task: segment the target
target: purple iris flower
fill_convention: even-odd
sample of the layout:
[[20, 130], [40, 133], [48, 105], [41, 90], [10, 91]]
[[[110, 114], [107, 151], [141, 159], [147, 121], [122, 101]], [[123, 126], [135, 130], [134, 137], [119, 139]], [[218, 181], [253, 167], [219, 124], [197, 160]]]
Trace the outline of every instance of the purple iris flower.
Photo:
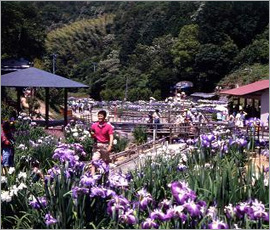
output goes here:
[[269, 221], [269, 213], [265, 211], [265, 206], [261, 203], [263, 202], [259, 202], [256, 198], [255, 200], [250, 202], [251, 208], [249, 214], [250, 218], [252, 219], [259, 220], [257, 219], [262, 219], [268, 221]]
[[174, 182], [170, 184], [171, 189], [173, 197], [175, 198], [178, 204], [183, 204], [188, 200], [194, 200], [196, 199], [196, 195], [195, 192], [188, 188], [186, 184], [183, 182]]
[[143, 188], [144, 189], [139, 190], [137, 193], [139, 197], [139, 202], [140, 206], [142, 209], [146, 209], [148, 206], [153, 200], [151, 194], [149, 193]]
[[131, 172], [127, 172], [129, 173], [126, 173], [125, 177], [129, 183], [133, 178], [133, 176]]
[[208, 208], [206, 214], [207, 212], [207, 216], [208, 216], [212, 219], [216, 219], [217, 213], [217, 209], [215, 205], [213, 206], [211, 206]]
[[225, 153], [228, 153], [228, 145], [226, 144], [225, 143], [222, 147], [221, 151]]
[[201, 200], [200, 199], [197, 203], [198, 207], [199, 206], [201, 214], [203, 215], [205, 213], [207, 205], [205, 201]]
[[225, 206], [224, 210], [225, 214], [229, 219], [234, 217], [235, 215], [235, 209], [232, 205], [232, 204], [227, 205], [229, 206]]
[[158, 206], [159, 208], [165, 211], [171, 206], [172, 202], [171, 200], [165, 199], [159, 203]]
[[45, 217], [45, 222], [47, 226], [49, 226], [53, 224], [57, 223], [57, 220], [50, 215], [51, 214], [46, 214]]
[[239, 138], [238, 140], [237, 138], [237, 144], [238, 142], [239, 146], [243, 147], [247, 145], [247, 140], [243, 138]]
[[205, 134], [204, 134], [200, 135], [201, 142], [203, 140], [207, 140], [207, 135]]
[[187, 217], [185, 213], [184, 212], [184, 207], [181, 205], [177, 205], [179, 206], [173, 206], [173, 207], [168, 209], [166, 213], [166, 219], [168, 220], [174, 218], [180, 218], [184, 224], [187, 219]]
[[80, 171], [82, 171], [85, 165], [85, 163], [80, 161], [76, 161], [74, 166], [75, 170]]
[[122, 214], [124, 213], [126, 209], [125, 206], [122, 205], [117, 203], [113, 203], [115, 204], [109, 205], [107, 207], [107, 213], [111, 216], [114, 214], [112, 213], [116, 213], [116, 215]]
[[269, 213], [264, 210], [258, 209], [259, 210], [254, 210], [253, 214], [252, 212], [252, 217], [254, 217], [250, 219], [253, 219], [257, 220], [261, 219], [265, 221], [269, 222]]
[[207, 228], [212, 229], [228, 229], [228, 225], [225, 223], [219, 220], [215, 220], [207, 226], [209, 227]]
[[211, 147], [214, 149], [218, 149], [219, 148], [219, 144], [216, 142], [214, 143], [212, 143]]
[[33, 199], [35, 200], [29, 202], [29, 203], [32, 207], [32, 208], [36, 209], [40, 209], [42, 207], [46, 207], [47, 205], [47, 201], [46, 197], [37, 197], [37, 199]]
[[155, 209], [152, 213], [151, 211], [150, 218], [153, 219], [157, 219], [163, 221], [167, 220], [165, 213], [163, 213], [161, 209]]
[[231, 138], [229, 140], [229, 146], [231, 146], [235, 144], [237, 142]]
[[104, 174], [109, 172], [109, 165], [105, 163], [102, 159], [98, 159], [100, 160], [92, 160], [91, 162], [97, 169], [100, 173]]
[[201, 144], [203, 148], [204, 147], [210, 147], [210, 142], [206, 140], [202, 140]]
[[150, 218], [147, 218], [142, 224], [142, 226], [141, 224], [142, 229], [147, 229], [156, 228], [156, 230], [159, 226], [155, 221]]
[[48, 174], [49, 174], [51, 178], [53, 178], [61, 174], [60, 168], [58, 166], [54, 166], [54, 167], [48, 170]]
[[64, 171], [64, 174], [67, 179], [68, 179], [72, 176], [73, 172], [73, 170], [68, 169]]
[[198, 205], [193, 201], [189, 200], [188, 202], [183, 205], [186, 210], [187, 210], [191, 217], [196, 217], [200, 216], [201, 212], [200, 211], [200, 207], [201, 209], [200, 205]]
[[215, 140], [215, 136], [213, 134], [208, 134], [210, 135], [207, 135], [206, 141], [207, 139], [210, 143], [211, 142]]
[[87, 154], [84, 150], [82, 145], [78, 143], [74, 143], [76, 144], [73, 144], [73, 149], [74, 147], [75, 152], [77, 155], [85, 157]]
[[125, 197], [121, 196], [114, 195], [110, 201], [108, 203], [107, 207], [107, 211], [109, 215], [112, 215], [113, 212], [117, 212], [118, 214], [122, 209], [122, 213], [123, 212], [129, 209], [130, 207], [130, 203]]
[[137, 219], [134, 214], [134, 210], [130, 209], [131, 210], [127, 210], [124, 214], [119, 215], [119, 217], [120, 221], [126, 223], [130, 225], [133, 225], [137, 223]]
[[177, 170], [181, 172], [182, 172], [187, 170], [187, 166], [183, 164], [180, 164], [177, 166]]
[[86, 187], [92, 186], [96, 184], [96, 183], [101, 177], [101, 175], [97, 175], [91, 176], [93, 175], [86, 175], [86, 174], [82, 176], [80, 181], [80, 185]]
[[236, 206], [235, 208], [236, 214], [239, 218], [241, 218], [246, 214], [250, 213], [252, 211], [250, 206], [248, 202], [243, 202], [237, 205]]
[[72, 197], [73, 199], [77, 199], [78, 197], [78, 195], [84, 194], [88, 194], [89, 192], [89, 188], [83, 188], [79, 187], [75, 186], [77, 187], [72, 188]]
[[91, 191], [90, 197], [98, 196], [102, 196], [100, 197], [105, 198], [109, 196], [114, 196], [116, 193], [113, 191], [112, 190], [101, 187], [93, 187], [92, 186]]
[[111, 187], [116, 187], [114, 188], [121, 187], [128, 187], [129, 183], [128, 184], [128, 180], [127, 180], [125, 175], [120, 173], [114, 173], [116, 174], [111, 174], [109, 177], [109, 182]]

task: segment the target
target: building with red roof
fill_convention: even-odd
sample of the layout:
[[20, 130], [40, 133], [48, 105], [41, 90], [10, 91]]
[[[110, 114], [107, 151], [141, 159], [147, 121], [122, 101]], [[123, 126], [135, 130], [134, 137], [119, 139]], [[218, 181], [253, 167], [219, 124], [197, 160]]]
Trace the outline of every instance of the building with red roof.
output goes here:
[[224, 94], [230, 96], [237, 97], [239, 102], [240, 97], [245, 99], [245, 105], [246, 107], [247, 99], [251, 99], [253, 108], [254, 108], [255, 104], [255, 100], [258, 100], [258, 104], [260, 105], [260, 118], [263, 122], [268, 124], [269, 114], [269, 80], [261, 80], [256, 82], [236, 88], [228, 90], [224, 90], [220, 92], [220, 94]]

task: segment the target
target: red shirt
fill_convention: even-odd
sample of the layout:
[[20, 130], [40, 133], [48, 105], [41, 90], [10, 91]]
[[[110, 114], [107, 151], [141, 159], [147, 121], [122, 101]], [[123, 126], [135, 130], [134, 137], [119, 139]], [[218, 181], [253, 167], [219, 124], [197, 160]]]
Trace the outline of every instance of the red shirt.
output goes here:
[[91, 129], [95, 134], [95, 138], [98, 142], [105, 143], [109, 142], [109, 135], [112, 134], [113, 134], [113, 127], [109, 124], [107, 123], [99, 124], [99, 122], [96, 122], [92, 124]]

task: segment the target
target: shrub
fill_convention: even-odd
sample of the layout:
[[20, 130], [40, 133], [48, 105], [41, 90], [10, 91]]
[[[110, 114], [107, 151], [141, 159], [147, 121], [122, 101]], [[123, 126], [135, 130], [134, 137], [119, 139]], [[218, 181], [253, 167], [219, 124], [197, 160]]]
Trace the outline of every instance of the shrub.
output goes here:
[[113, 150], [115, 153], [120, 152], [125, 150], [128, 144], [129, 140], [126, 138], [121, 138], [120, 136], [114, 135], [114, 140], [116, 140], [116, 144], [113, 145]]
[[146, 128], [139, 126], [137, 128], [136, 126], [133, 132], [133, 135], [135, 139], [136, 144], [142, 144], [146, 142], [147, 140], [147, 134], [146, 130], [147, 132]]

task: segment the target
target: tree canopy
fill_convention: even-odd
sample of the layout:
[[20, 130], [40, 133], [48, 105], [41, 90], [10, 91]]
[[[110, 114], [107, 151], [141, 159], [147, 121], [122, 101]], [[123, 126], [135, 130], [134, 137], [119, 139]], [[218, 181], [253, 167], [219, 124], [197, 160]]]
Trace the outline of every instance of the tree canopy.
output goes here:
[[127, 93], [128, 100], [148, 99], [154, 95], [158, 98], [163, 98], [169, 96], [173, 87], [178, 81], [187, 80], [194, 82], [194, 90], [211, 92], [217, 84], [222, 83], [227, 78], [229, 79], [247, 66], [261, 66], [262, 70], [269, 63], [269, 3], [256, 1], [248, 2], [220, 2], [183, 1], [175, 2], [89, 2], [28, 2], [1, 2], [2, 35], [1, 33], [2, 58], [28, 58], [37, 67], [48, 71], [52, 71], [52, 55], [56, 53], [56, 73], [65, 77], [80, 81], [90, 86], [88, 93], [96, 99], [123, 99]]

